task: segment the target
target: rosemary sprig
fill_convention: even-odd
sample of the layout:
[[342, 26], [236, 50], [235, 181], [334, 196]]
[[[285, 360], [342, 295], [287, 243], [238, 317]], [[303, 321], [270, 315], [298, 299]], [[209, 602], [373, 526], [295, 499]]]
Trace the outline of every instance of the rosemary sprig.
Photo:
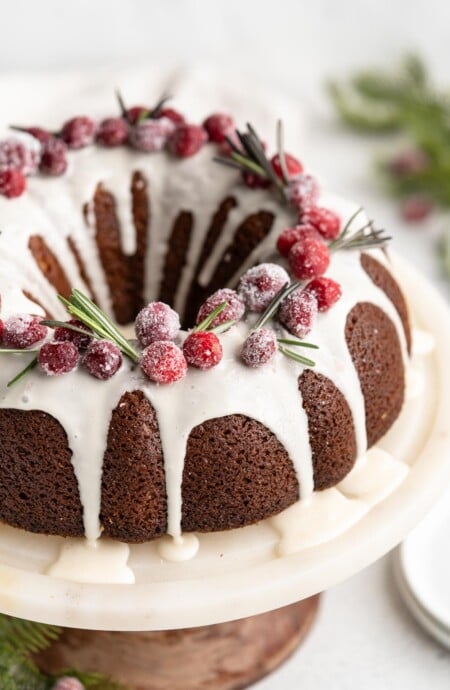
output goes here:
[[376, 229], [374, 226], [374, 221], [371, 220], [358, 230], [350, 235], [347, 233], [342, 235], [334, 241], [330, 243], [329, 247], [330, 251], [347, 250], [362, 250], [366, 249], [381, 248], [385, 246], [387, 242], [391, 240], [391, 236], [386, 235], [384, 229]]
[[291, 350], [286, 348], [279, 344], [278, 350], [283, 354], [293, 360], [305, 366], [314, 367], [316, 363], [312, 360], [301, 355]]
[[319, 349], [319, 346], [315, 344], [300, 340], [285, 338], [277, 338], [277, 342], [283, 345], [293, 345], [293, 346], [309, 348], [314, 349]]
[[[37, 365], [39, 357], [35, 356], [26, 367], [19, 372], [16, 376], [7, 383], [7, 387], [9, 388], [26, 376], [27, 373], [34, 369]], [[25, 353], [30, 351], [24, 350]]]
[[[166, 103], [171, 97], [170, 95], [164, 94], [159, 99], [154, 107], [149, 109], [143, 110], [143, 112], [139, 115], [138, 122], [148, 119], [153, 119], [157, 118], [160, 112]], [[118, 102], [122, 117], [130, 124], [136, 124], [130, 122], [129, 114], [128, 113], [128, 109], [122, 96], [120, 91], [116, 88], [116, 97]]]
[[53, 328], [57, 328], [61, 327], [65, 329], [73, 331], [81, 334], [90, 336], [96, 338], [100, 337], [96, 333], [90, 332], [86, 330], [63, 321], [53, 320], [42, 320], [40, 324]]
[[265, 310], [258, 319], [254, 325], [253, 330], [257, 330], [263, 327], [267, 322], [273, 318], [282, 302], [286, 297], [300, 287], [305, 286], [305, 282], [296, 281], [291, 284], [287, 283], [278, 291]]

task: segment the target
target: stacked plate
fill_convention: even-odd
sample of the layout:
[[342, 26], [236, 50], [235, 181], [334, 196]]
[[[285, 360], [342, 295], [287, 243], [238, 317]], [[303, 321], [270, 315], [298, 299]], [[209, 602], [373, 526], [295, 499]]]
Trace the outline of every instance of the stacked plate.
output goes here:
[[423, 628], [443, 645], [450, 649], [450, 489], [423, 521], [394, 552], [394, 573], [402, 598], [413, 615]]

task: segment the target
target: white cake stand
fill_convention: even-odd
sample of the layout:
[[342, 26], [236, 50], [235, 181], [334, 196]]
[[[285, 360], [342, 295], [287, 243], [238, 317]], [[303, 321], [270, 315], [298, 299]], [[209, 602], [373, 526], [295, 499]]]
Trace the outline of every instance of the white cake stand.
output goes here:
[[273, 549], [279, 536], [266, 522], [242, 530], [200, 537], [200, 552], [194, 560], [183, 563], [169, 563], [159, 560], [153, 545], [140, 545], [131, 548], [130, 564], [136, 575], [136, 584], [129, 585], [80, 584], [45, 575], [45, 570], [56, 556], [62, 540], [58, 538], [33, 535], [7, 527], [0, 529], [0, 610], [11, 615], [66, 626], [99, 630], [167, 630], [220, 623], [269, 611], [309, 597], [354, 574], [380, 557], [400, 542], [433, 504], [450, 478], [450, 317], [445, 303], [430, 284], [412, 267], [396, 257], [395, 264], [411, 306], [415, 325], [433, 334], [436, 348], [426, 361], [426, 388], [407, 410], [381, 445], [393, 453], [402, 452], [410, 466], [409, 474], [399, 486], [352, 527], [329, 541], [279, 558]]

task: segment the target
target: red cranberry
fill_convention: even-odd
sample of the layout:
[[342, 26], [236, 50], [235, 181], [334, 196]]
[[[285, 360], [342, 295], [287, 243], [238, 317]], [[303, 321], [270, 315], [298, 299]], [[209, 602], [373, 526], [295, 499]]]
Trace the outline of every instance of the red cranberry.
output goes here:
[[4, 321], [3, 342], [6, 347], [17, 349], [25, 349], [44, 339], [47, 334], [47, 327], [40, 323], [41, 319], [37, 317], [27, 314], [18, 314], [9, 317]]
[[165, 384], [176, 382], [185, 376], [187, 371], [187, 363], [182, 351], [171, 341], [156, 341], [151, 344], [143, 351], [140, 364], [142, 369], [147, 377], [156, 383]]
[[144, 347], [150, 345], [152, 342], [164, 340], [174, 340], [179, 333], [180, 327], [180, 322], [178, 314], [168, 305], [162, 302], [151, 302], [138, 313], [135, 322], [135, 330], [137, 338]]
[[303, 211], [308, 209], [315, 205], [319, 196], [319, 187], [315, 178], [309, 174], [301, 173], [289, 181], [286, 187], [286, 195], [289, 202], [300, 211]]
[[401, 214], [404, 219], [409, 222], [418, 222], [423, 220], [429, 216], [433, 209], [433, 204], [428, 198], [421, 195], [412, 195], [401, 202]]
[[183, 158], [195, 155], [203, 146], [207, 140], [207, 135], [205, 130], [200, 126], [189, 124], [181, 124], [174, 132], [169, 141], [169, 148], [172, 154]]
[[79, 116], [69, 119], [63, 126], [61, 133], [61, 137], [70, 149], [81, 149], [93, 143], [96, 132], [96, 124], [92, 119], [86, 116]]
[[55, 684], [52, 688], [52, 690], [85, 690], [85, 686], [76, 678], [72, 676], [65, 676], [58, 679]]
[[205, 370], [215, 366], [220, 362], [223, 356], [223, 350], [219, 339], [215, 333], [206, 331], [193, 332], [188, 335], [183, 345], [183, 353], [188, 364], [202, 370]]
[[130, 128], [129, 139], [131, 146], [137, 150], [149, 153], [160, 151], [165, 147], [171, 135], [176, 130], [176, 125], [169, 118], [162, 118], [158, 119], [147, 119], [139, 122]]
[[183, 115], [176, 110], [172, 108], [163, 108], [158, 112], [157, 119], [164, 117], [170, 119], [174, 124], [179, 125], [184, 123], [185, 119]]
[[38, 356], [38, 362], [40, 369], [50, 376], [66, 374], [74, 370], [77, 366], [79, 358], [79, 353], [75, 344], [70, 342], [58, 342], [54, 341], [45, 344], [41, 347]]
[[89, 328], [84, 324], [82, 322], [75, 319], [70, 319], [67, 323], [83, 330], [87, 333], [85, 334], [80, 333], [67, 328], [61, 327], [57, 327], [54, 332], [54, 340], [57, 341], [62, 342], [66, 341], [74, 343], [78, 349], [86, 349], [92, 341], [91, 332]]
[[111, 342], [106, 340], [94, 340], [89, 346], [82, 360], [83, 365], [91, 375], [101, 380], [106, 380], [112, 377], [118, 370], [122, 363], [122, 355], [118, 346]]
[[140, 105], [136, 106], [133, 106], [127, 109], [125, 115], [128, 122], [133, 125], [147, 118], [150, 114], [150, 110], [145, 106]]
[[1, 344], [3, 339], [4, 323], [2, 319], [1, 318], [0, 321], [0, 342]]
[[340, 284], [330, 278], [324, 277], [314, 278], [307, 286], [306, 290], [311, 293], [316, 297], [318, 305], [318, 310], [321, 312], [325, 312], [339, 300], [342, 294], [342, 289]]
[[35, 126], [24, 128], [20, 128], [20, 131], [23, 131], [38, 140], [42, 144], [43, 144], [50, 140], [53, 136], [51, 132], [42, 128]]
[[238, 288], [238, 293], [244, 301], [248, 310], [255, 312], [263, 312], [275, 296], [290, 280], [288, 275], [284, 268], [276, 264], [270, 263], [264, 263], [249, 269], [241, 278]]
[[215, 309], [225, 302], [226, 306], [215, 318], [208, 328], [213, 328], [229, 321], [239, 321], [243, 316], [245, 312], [245, 306], [243, 301], [236, 291], [226, 288], [217, 291], [207, 298], [200, 308], [197, 316], [196, 323], [198, 324], [208, 317]]
[[296, 226], [288, 228], [282, 231], [277, 240], [277, 249], [282, 256], [287, 257], [292, 246], [297, 242], [307, 236], [315, 237], [319, 236], [317, 231], [313, 226], [305, 224], [300, 224]]
[[392, 158], [388, 165], [388, 169], [392, 176], [396, 178], [402, 178], [419, 174], [427, 170], [430, 163], [428, 155], [422, 149], [412, 149], [401, 152]]
[[279, 321], [294, 335], [300, 338], [304, 337], [308, 334], [312, 327], [318, 310], [317, 299], [312, 293], [299, 289], [287, 296], [282, 302], [279, 313]]
[[228, 140], [230, 140], [238, 150], [242, 151], [242, 146], [240, 141], [235, 131], [231, 131], [233, 132], [228, 133], [227, 137], [219, 146], [219, 153], [223, 156], [229, 156], [233, 153], [233, 149]]
[[65, 173], [68, 164], [67, 159], [67, 148], [65, 144], [62, 140], [53, 137], [43, 145], [41, 160], [39, 168], [42, 173], [53, 176], [59, 176]]
[[235, 127], [233, 118], [227, 114], [221, 113], [214, 113], [207, 118], [203, 123], [203, 126], [207, 133], [210, 141], [217, 143], [221, 143], [225, 141], [225, 138], [233, 132]]
[[310, 224], [317, 229], [324, 239], [329, 240], [334, 240], [339, 236], [341, 228], [341, 221], [338, 215], [334, 212], [328, 209], [322, 207], [312, 206], [301, 218], [301, 222]]
[[[284, 155], [288, 177], [291, 178], [303, 172], [303, 166], [300, 161], [299, 161], [288, 153]], [[279, 178], [283, 180], [284, 178], [279, 155], [277, 154], [271, 158], [271, 163], [274, 171]]]
[[15, 198], [22, 195], [26, 188], [26, 179], [22, 173], [19, 170], [11, 169], [0, 171], [0, 194], [8, 198]]
[[100, 124], [97, 131], [96, 138], [96, 142], [106, 147], [113, 147], [122, 145], [127, 140], [129, 128], [128, 124], [124, 118], [118, 117], [111, 117], [103, 120]]
[[245, 185], [252, 189], [266, 189], [270, 187], [271, 183], [269, 179], [262, 177], [254, 173], [245, 170], [242, 174], [242, 178]]
[[41, 148], [38, 142], [34, 139], [25, 135], [22, 135], [26, 141], [22, 141], [18, 135], [6, 139], [0, 142], [0, 171], [13, 169], [21, 173], [25, 176], [30, 175], [36, 172], [39, 165], [41, 154]]
[[273, 357], [277, 350], [277, 342], [275, 332], [267, 328], [260, 328], [250, 334], [244, 342], [241, 352], [241, 357], [245, 364], [250, 367], [255, 368], [259, 367], [269, 362]]
[[300, 280], [305, 280], [321, 276], [328, 268], [330, 261], [329, 251], [327, 245], [319, 238], [309, 237], [305, 237], [293, 245], [289, 253], [288, 258], [289, 263], [292, 273]]

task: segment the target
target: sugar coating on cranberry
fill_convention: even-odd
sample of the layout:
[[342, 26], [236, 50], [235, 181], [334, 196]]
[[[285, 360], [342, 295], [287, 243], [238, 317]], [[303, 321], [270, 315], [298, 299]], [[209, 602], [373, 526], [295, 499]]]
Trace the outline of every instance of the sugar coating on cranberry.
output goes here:
[[286, 297], [283, 301], [280, 308], [278, 317], [280, 322], [285, 326], [288, 331], [299, 338], [305, 337], [310, 331], [314, 323], [318, 309], [317, 299], [314, 294], [305, 290], [298, 289]]
[[76, 368], [79, 360], [79, 351], [75, 344], [71, 342], [59, 342], [53, 341], [43, 345], [39, 350], [38, 359], [38, 363], [41, 370], [49, 376], [57, 376], [71, 372]]
[[322, 207], [312, 206], [302, 217], [300, 222], [310, 224], [315, 227], [324, 239], [329, 240], [334, 240], [339, 236], [341, 227], [341, 221], [339, 216], [334, 212], [328, 209]]
[[158, 118], [162, 118], [164, 117], [169, 119], [177, 125], [184, 124], [185, 120], [184, 116], [178, 111], [172, 108], [162, 108], [155, 117]]
[[183, 352], [188, 364], [202, 370], [206, 370], [217, 365], [221, 360], [223, 356], [223, 350], [219, 339], [215, 333], [207, 331], [191, 332], [183, 343]]
[[16, 198], [22, 195], [26, 188], [26, 177], [18, 170], [12, 169], [0, 170], [0, 195], [4, 196], [9, 199]]
[[290, 282], [289, 277], [285, 269], [277, 264], [269, 263], [263, 263], [249, 269], [241, 278], [238, 288], [238, 293], [244, 301], [247, 308], [253, 312], [263, 312], [275, 296], [284, 286]]
[[0, 342], [1, 344], [3, 339], [4, 323], [2, 319], [1, 318], [0, 321]]
[[300, 211], [308, 209], [315, 205], [318, 199], [320, 191], [318, 183], [314, 177], [305, 173], [301, 173], [291, 179], [290, 179], [285, 189], [286, 197], [291, 204]]
[[67, 168], [67, 146], [62, 140], [53, 137], [43, 144], [40, 164], [39, 169], [42, 173], [53, 176], [58, 176], [64, 174]]
[[48, 331], [47, 327], [40, 323], [41, 318], [28, 314], [17, 314], [9, 317], [4, 321], [3, 340], [3, 344], [7, 347], [17, 349], [24, 349], [29, 347], [44, 339]]
[[147, 346], [156, 341], [167, 340], [174, 340], [179, 333], [180, 327], [180, 322], [179, 315], [168, 305], [162, 302], [151, 302], [138, 313], [135, 322], [135, 332], [138, 339], [143, 346]]
[[122, 363], [122, 355], [118, 346], [111, 342], [106, 340], [94, 340], [89, 346], [81, 361], [83, 365], [91, 375], [101, 380], [106, 380], [112, 377], [119, 369]]
[[318, 237], [318, 232], [313, 226], [305, 224], [299, 224], [296, 226], [287, 228], [282, 231], [277, 240], [277, 249], [282, 256], [287, 257], [293, 245], [307, 236], [314, 237]]
[[96, 132], [96, 124], [90, 117], [84, 116], [79, 116], [69, 119], [63, 126], [60, 135], [69, 148], [74, 150], [83, 148], [93, 143]]
[[130, 128], [129, 137], [129, 142], [134, 149], [148, 153], [160, 151], [165, 147], [170, 137], [176, 129], [176, 124], [170, 119], [165, 117], [157, 119], [148, 119], [138, 122]]
[[217, 291], [208, 297], [205, 302], [201, 306], [197, 315], [196, 322], [198, 324], [208, 317], [214, 310], [222, 304], [227, 303], [224, 308], [214, 319], [209, 326], [210, 329], [229, 321], [239, 321], [243, 316], [245, 312], [245, 303], [235, 290], [225, 288]]
[[[302, 173], [303, 169], [303, 166], [300, 161], [299, 161], [288, 153], [284, 154], [284, 158], [288, 179]], [[279, 154], [277, 154], [271, 158], [271, 164], [274, 171], [279, 178], [283, 180], [284, 178], [283, 168], [282, 167]]]
[[141, 367], [146, 376], [155, 383], [164, 384], [174, 383], [184, 377], [187, 371], [187, 364], [183, 351], [171, 341], [156, 341], [151, 344], [143, 351], [140, 362]]
[[57, 680], [55, 684], [53, 685], [52, 690], [85, 690], [85, 686], [76, 678], [72, 676], [64, 676]]
[[291, 270], [295, 277], [301, 280], [306, 280], [318, 277], [324, 274], [328, 267], [330, 262], [330, 257], [328, 248], [321, 238], [309, 237], [304, 238], [295, 243], [289, 252], [288, 259]]
[[90, 329], [84, 324], [82, 322], [75, 319], [70, 319], [67, 323], [86, 332], [83, 334], [68, 328], [61, 327], [57, 327], [54, 332], [54, 340], [62, 342], [66, 341], [74, 343], [78, 349], [86, 349], [92, 341], [92, 337]]
[[324, 277], [320, 277], [314, 279], [307, 285], [305, 289], [316, 297], [318, 305], [318, 309], [320, 312], [324, 312], [331, 308], [340, 298], [342, 294], [342, 289], [340, 284], [330, 278]]
[[41, 144], [34, 138], [26, 134], [19, 134], [0, 141], [0, 170], [17, 170], [25, 176], [33, 174], [37, 171], [41, 156]]
[[233, 118], [227, 114], [223, 113], [214, 113], [203, 121], [203, 126], [207, 133], [210, 141], [217, 143], [221, 143], [225, 141], [225, 138], [233, 132], [235, 127]]
[[115, 117], [111, 118], [106, 118], [100, 122], [96, 135], [96, 142], [105, 147], [113, 147], [121, 145], [128, 140], [129, 126], [125, 119], [120, 117]]
[[273, 357], [277, 350], [277, 344], [276, 335], [273, 330], [266, 328], [261, 328], [249, 334], [244, 343], [241, 350], [241, 358], [247, 366], [254, 368], [259, 367], [269, 362]]
[[181, 124], [174, 132], [169, 141], [169, 149], [173, 155], [184, 158], [195, 155], [203, 146], [206, 142], [208, 137], [206, 132], [203, 127], [190, 124]]

